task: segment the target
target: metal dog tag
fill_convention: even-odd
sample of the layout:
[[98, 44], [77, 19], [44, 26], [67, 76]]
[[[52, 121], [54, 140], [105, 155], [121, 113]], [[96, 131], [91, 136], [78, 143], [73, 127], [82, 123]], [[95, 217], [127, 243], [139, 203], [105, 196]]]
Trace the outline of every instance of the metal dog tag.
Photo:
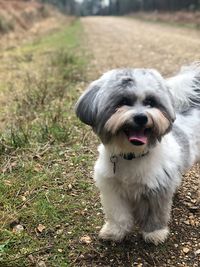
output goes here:
[[118, 157], [115, 155], [114, 155], [110, 157], [110, 160], [113, 165], [113, 172], [115, 175], [116, 169], [116, 164], [118, 160]]

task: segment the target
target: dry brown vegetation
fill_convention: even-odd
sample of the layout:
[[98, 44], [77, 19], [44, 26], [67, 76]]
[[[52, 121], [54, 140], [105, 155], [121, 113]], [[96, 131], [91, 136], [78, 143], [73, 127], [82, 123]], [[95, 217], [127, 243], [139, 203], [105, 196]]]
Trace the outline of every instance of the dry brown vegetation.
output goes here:
[[[64, 16], [51, 6], [42, 4], [36, 1], [10, 0], [11, 1], [2, 0], [0, 3], [0, 47], [6, 49], [12, 49], [21, 43], [33, 40], [39, 36], [43, 35], [50, 31], [60, 27], [60, 24], [66, 23]], [[68, 21], [71, 21], [73, 18], [68, 17]]]
[[0, 2], [0, 32], [4, 34], [12, 30], [18, 31], [21, 30], [26, 30], [30, 28], [35, 22], [44, 18], [45, 17], [49, 16], [49, 11], [47, 7], [46, 6], [34, 1], [29, 2], [16, 0], [6, 1], [4, 0]]
[[186, 11], [166, 12], [160, 12], [154, 11], [156, 12], [139, 12], [131, 15], [134, 17], [155, 22], [159, 22], [170, 23], [176, 25], [185, 26], [193, 28], [200, 28], [200, 11], [190, 12]]

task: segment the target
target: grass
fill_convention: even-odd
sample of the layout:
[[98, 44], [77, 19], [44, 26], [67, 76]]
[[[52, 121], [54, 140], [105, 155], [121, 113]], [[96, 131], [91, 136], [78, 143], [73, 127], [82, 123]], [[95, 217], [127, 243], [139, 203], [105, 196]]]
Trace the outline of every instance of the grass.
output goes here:
[[[80, 124], [74, 115], [74, 104], [85, 81], [84, 71], [87, 61], [80, 50], [82, 29], [80, 22], [76, 21], [69, 27], [13, 50], [9, 52], [10, 57], [18, 59], [19, 67], [23, 71], [17, 83], [14, 79], [9, 85], [13, 92], [17, 92], [14, 97], [9, 111], [9, 119], [5, 128], [0, 134], [0, 152], [1, 156], [0, 163], [1, 168], [0, 181], [0, 213], [1, 217], [0, 232], [0, 266], [21, 266], [31, 266], [43, 261], [49, 266], [70, 266], [70, 240], [89, 227], [84, 224], [88, 219], [83, 215], [87, 207], [87, 203], [90, 199], [92, 185], [90, 179], [84, 180], [93, 155], [88, 153], [88, 147], [89, 137], [85, 128], [80, 133]], [[27, 71], [34, 58], [38, 65], [34, 63], [34, 67], [38, 67], [37, 72]], [[20, 60], [31, 54], [31, 60]], [[43, 231], [38, 230], [39, 225], [43, 225]], [[15, 230], [20, 226], [22, 231]], [[35, 59], [41, 59], [39, 63]]]

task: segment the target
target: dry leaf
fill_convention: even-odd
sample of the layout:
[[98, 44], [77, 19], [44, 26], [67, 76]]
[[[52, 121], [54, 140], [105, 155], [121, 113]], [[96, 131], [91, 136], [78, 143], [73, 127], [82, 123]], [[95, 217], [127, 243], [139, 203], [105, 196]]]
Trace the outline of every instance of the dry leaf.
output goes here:
[[81, 243], [88, 244], [90, 244], [92, 241], [90, 237], [88, 236], [84, 236], [80, 238]]
[[44, 225], [40, 224], [37, 226], [37, 228], [38, 232], [42, 233], [46, 228]]
[[189, 248], [185, 247], [183, 248], [183, 252], [187, 254], [190, 250]]
[[12, 182], [9, 180], [4, 180], [4, 184], [8, 186], [12, 186]]

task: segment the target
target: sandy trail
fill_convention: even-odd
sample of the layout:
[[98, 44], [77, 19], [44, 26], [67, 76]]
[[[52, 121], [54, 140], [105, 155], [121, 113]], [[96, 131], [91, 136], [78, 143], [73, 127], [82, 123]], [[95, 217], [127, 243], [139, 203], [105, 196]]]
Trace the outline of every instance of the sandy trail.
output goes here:
[[167, 75], [177, 71], [181, 65], [189, 63], [200, 59], [200, 32], [183, 28], [179, 28], [163, 25], [143, 22], [129, 18], [109, 17], [88, 17], [82, 19], [88, 42], [88, 46], [91, 50], [94, 56], [93, 63], [97, 73], [101, 73], [111, 68], [122, 67], [150, 67], [157, 68], [162, 73]]

